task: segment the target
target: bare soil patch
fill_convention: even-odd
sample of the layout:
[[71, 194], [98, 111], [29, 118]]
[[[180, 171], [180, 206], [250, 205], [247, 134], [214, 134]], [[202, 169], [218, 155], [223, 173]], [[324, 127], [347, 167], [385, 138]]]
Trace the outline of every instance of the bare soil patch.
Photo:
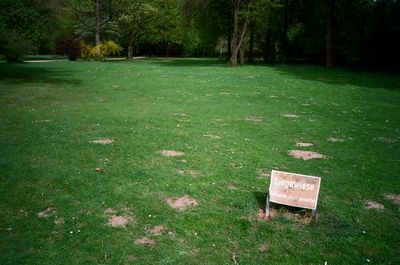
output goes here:
[[238, 190], [237, 186], [233, 183], [232, 182], [228, 184], [228, 188], [232, 190]]
[[293, 114], [284, 114], [281, 116], [288, 118], [296, 118], [300, 117], [300, 116]]
[[265, 170], [262, 169], [258, 171], [258, 176], [259, 174], [258, 178], [261, 179], [267, 178], [270, 177], [271, 174], [269, 174], [271, 173]]
[[262, 122], [262, 119], [260, 117], [254, 116], [248, 116], [244, 118], [246, 119], [244, 120], [257, 123]]
[[276, 215], [277, 211], [275, 209], [271, 208], [270, 207], [270, 212], [269, 217], [266, 217], [266, 212], [265, 214], [264, 209], [260, 209], [258, 210], [256, 219], [260, 221], [265, 221], [269, 220]]
[[162, 235], [164, 232], [165, 231], [165, 227], [162, 225], [158, 225], [156, 226], [149, 231], [152, 235], [157, 236]]
[[126, 216], [120, 216], [112, 215], [109, 219], [109, 224], [113, 227], [124, 227], [129, 223], [131, 218]]
[[215, 135], [207, 134], [202, 136], [212, 139], [221, 139], [221, 137], [217, 135]]
[[340, 138], [331, 137], [327, 139], [328, 141], [335, 142], [344, 142], [344, 140]]
[[296, 144], [297, 147], [309, 147], [314, 145], [312, 143], [298, 142]]
[[180, 151], [170, 150], [162, 150], [158, 152], [165, 157], [179, 157], [184, 155], [185, 153]]
[[54, 214], [55, 210], [53, 207], [50, 207], [38, 213], [37, 214], [38, 217], [41, 218], [46, 218]]
[[384, 209], [384, 205], [381, 204], [377, 202], [373, 201], [365, 201], [364, 204], [364, 208], [369, 209], [376, 209], [380, 210]]
[[316, 159], [324, 159], [327, 157], [324, 155], [320, 154], [316, 152], [310, 151], [294, 150], [290, 150], [289, 153], [292, 157], [299, 159], [307, 160]]
[[55, 224], [58, 225], [63, 225], [65, 222], [64, 218], [56, 218], [54, 221]]
[[195, 199], [186, 195], [182, 197], [175, 200], [171, 198], [167, 198], [166, 201], [166, 202], [171, 208], [176, 209], [182, 211], [186, 210], [187, 207], [192, 206], [197, 206], [198, 204], [198, 203]]
[[108, 144], [112, 144], [114, 141], [114, 139], [106, 138], [101, 138], [91, 141], [91, 143], [96, 144], [104, 144], [102, 145]]
[[269, 244], [268, 243], [265, 243], [261, 244], [258, 248], [261, 252], [265, 252], [269, 250]]
[[111, 208], [110, 208], [106, 208], [104, 211], [104, 213], [109, 214], [113, 214], [117, 212], [113, 209]]
[[198, 176], [199, 172], [195, 170], [189, 169], [187, 170], [178, 170], [179, 175], [184, 176], [191, 176], [195, 177]]
[[400, 195], [396, 194], [386, 194], [384, 195], [386, 199], [391, 200], [393, 203], [400, 204]]
[[152, 246], [156, 245], [156, 242], [153, 240], [145, 236], [143, 236], [143, 237], [134, 241], [134, 244], [139, 245], [143, 245]]

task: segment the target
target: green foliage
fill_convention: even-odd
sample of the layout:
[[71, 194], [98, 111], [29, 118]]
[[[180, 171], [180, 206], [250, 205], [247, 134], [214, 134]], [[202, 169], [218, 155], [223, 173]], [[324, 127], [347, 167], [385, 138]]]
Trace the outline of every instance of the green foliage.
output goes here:
[[3, 54], [8, 62], [22, 62], [25, 56], [30, 53], [33, 47], [30, 41], [23, 38], [20, 34], [15, 31], [9, 31], [3, 33], [0, 37], [0, 54]]
[[[81, 49], [81, 53], [80, 54], [81, 58], [86, 59], [91, 59], [106, 60], [108, 57], [118, 55], [118, 54], [120, 50], [119, 46], [114, 42], [110, 40], [106, 41], [104, 41], [100, 44], [96, 46], [92, 46], [87, 44], [83, 41], [82, 40], [80, 45]], [[100, 49], [100, 57], [97, 57], [96, 49]]]
[[40, 0], [20, 0], [16, 1], [12, 0], [2, 0], [0, 3], [0, 24], [2, 25], [0, 34], [6, 34], [15, 35], [15, 33], [21, 38], [30, 42], [35, 51], [48, 51], [53, 50], [54, 46], [55, 36], [59, 28], [56, 13], [50, 6], [50, 1]]

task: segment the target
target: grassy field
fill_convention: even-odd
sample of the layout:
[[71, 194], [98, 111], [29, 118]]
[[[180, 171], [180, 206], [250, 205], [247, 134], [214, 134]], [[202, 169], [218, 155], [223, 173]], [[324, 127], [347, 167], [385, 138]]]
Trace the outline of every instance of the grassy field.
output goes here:
[[[304, 66], [248, 66], [232, 68], [216, 60], [184, 59], [179, 60], [155, 59], [126, 62], [62, 62], [0, 65], [0, 264], [312, 264], [387, 264], [400, 264], [400, 207], [392, 198], [400, 192], [400, 76]], [[269, 182], [268, 173], [274, 169], [322, 177], [317, 221], [309, 224], [310, 212], [299, 209], [274, 205], [274, 218], [266, 222], [258, 218]], [[314, 151], [326, 155], [325, 159], [302, 160], [291, 157], [288, 152], [293, 149]], [[171, 208], [166, 202], [187, 195], [199, 204], [190, 206], [185, 211]], [[173, 150], [185, 153], [179, 157], [164, 157], [160, 150]], [[129, 223], [115, 228], [108, 223], [116, 216]], [[91, 142], [101, 137], [113, 140], [112, 144], [97, 144]], [[382, 209], [367, 209], [367, 202], [373, 202]], [[311, 147], [295, 147], [298, 142], [313, 143]], [[152, 228], [163, 225], [159, 236]], [[139, 242], [144, 236], [148, 238], [144, 246]]]

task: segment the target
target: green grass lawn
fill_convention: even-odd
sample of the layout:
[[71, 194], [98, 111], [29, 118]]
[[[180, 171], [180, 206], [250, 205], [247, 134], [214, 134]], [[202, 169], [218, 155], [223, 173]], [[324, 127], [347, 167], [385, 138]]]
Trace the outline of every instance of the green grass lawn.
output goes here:
[[[395, 75], [303, 66], [268, 67], [260, 66], [229, 67], [217, 60], [183, 59], [179, 60], [157, 59], [126, 62], [61, 62], [26, 64], [0, 64], [0, 264], [284, 264], [366, 264], [400, 264], [400, 206], [384, 196], [400, 193], [400, 77]], [[267, 173], [274, 169], [317, 176], [322, 178], [318, 207], [318, 220], [309, 224], [310, 211], [275, 205], [276, 213], [272, 220], [267, 222], [258, 219], [259, 210], [263, 208], [269, 180]], [[166, 202], [167, 198], [178, 198], [185, 195], [194, 198], [199, 204], [182, 211], [171, 208]], [[326, 159], [303, 160], [290, 157], [288, 152], [293, 149], [314, 151], [325, 155]], [[129, 223], [124, 227], [112, 227], [108, 222], [112, 215], [127, 217]], [[163, 157], [159, 150], [174, 150], [184, 152], [182, 157]], [[364, 204], [368, 201], [380, 203], [385, 209], [365, 209]], [[144, 236], [154, 240], [155, 246], [134, 244]], [[166, 230], [160, 235], [153, 235], [149, 229], [162, 224]], [[99, 138], [113, 139], [114, 143], [105, 145], [90, 143]], [[313, 143], [312, 147], [296, 147], [297, 142]], [[332, 143], [328, 138], [337, 138], [345, 141]], [[44, 217], [37, 214], [47, 210]], [[291, 118], [284, 114], [298, 115]]]

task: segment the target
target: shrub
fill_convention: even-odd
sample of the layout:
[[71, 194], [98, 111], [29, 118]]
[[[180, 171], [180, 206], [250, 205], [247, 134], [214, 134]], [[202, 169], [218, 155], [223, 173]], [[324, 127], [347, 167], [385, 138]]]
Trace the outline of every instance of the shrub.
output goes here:
[[31, 52], [33, 47], [32, 46], [29, 40], [24, 39], [21, 35], [14, 31], [10, 32], [8, 32], [1, 35], [0, 39], [0, 53], [2, 53], [7, 61], [10, 62], [22, 62], [26, 54], [30, 53]]
[[80, 49], [81, 41], [78, 37], [74, 36], [70, 36], [66, 37], [61, 37], [57, 40], [56, 47], [56, 53], [58, 54], [65, 55], [67, 56], [69, 60], [74, 61], [79, 57], [80, 53]]
[[[116, 43], [110, 40], [103, 42], [97, 46], [92, 46], [87, 44], [83, 41], [80, 42], [80, 53], [82, 58], [89, 59], [95, 59], [104, 60], [110, 56], [113, 56], [118, 54], [120, 50], [120, 49]], [[96, 50], [99, 46], [100, 50], [100, 54], [99, 58], [97, 57]]]

